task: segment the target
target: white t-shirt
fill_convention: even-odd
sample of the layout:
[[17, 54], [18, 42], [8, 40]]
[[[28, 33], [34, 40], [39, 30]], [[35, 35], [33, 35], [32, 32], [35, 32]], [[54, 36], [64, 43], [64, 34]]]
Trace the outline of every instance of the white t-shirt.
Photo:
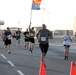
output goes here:
[[70, 45], [70, 41], [72, 40], [72, 36], [70, 35], [63, 35], [62, 37], [63, 41], [63, 45]]

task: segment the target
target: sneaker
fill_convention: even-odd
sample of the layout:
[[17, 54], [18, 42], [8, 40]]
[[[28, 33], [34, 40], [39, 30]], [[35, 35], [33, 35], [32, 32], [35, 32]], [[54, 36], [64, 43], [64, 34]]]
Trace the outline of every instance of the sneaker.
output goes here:
[[26, 44], [25, 47], [26, 49]]
[[29, 48], [27, 45], [27, 50]]
[[67, 60], [66, 59], [68, 60], [68, 56], [64, 56], [66, 57], [63, 59]]
[[44, 62], [44, 66], [46, 69], [46, 64]]
[[8, 54], [12, 53], [10, 52], [9, 50]]
[[29, 51], [32, 53], [32, 49], [30, 47]]
[[66, 60], [66, 55], [64, 59]]
[[66, 56], [67, 61], [68, 60], [68, 56]]
[[31, 52], [32, 54], [32, 50], [31, 48]]

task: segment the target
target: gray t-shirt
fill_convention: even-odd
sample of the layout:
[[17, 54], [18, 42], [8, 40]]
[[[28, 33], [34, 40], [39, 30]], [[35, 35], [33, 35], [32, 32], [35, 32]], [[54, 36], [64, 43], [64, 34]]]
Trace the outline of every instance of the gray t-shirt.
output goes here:
[[43, 30], [42, 29], [37, 32], [38, 38], [38, 42], [41, 44], [47, 44], [48, 42], [48, 38], [46, 37], [51, 36], [52, 36], [52, 32], [47, 29]]

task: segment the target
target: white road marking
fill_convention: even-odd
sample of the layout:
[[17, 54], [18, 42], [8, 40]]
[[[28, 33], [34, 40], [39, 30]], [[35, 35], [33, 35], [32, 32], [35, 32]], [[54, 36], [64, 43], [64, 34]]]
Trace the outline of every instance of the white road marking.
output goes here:
[[[6, 61], [13, 67], [15, 67], [15, 65], [10, 61]], [[16, 71], [21, 75], [25, 75], [19, 70]], [[4, 59], [8, 59], [2, 54], [0, 54]]]
[[14, 67], [15, 66], [11, 61], [7, 61], [10, 65]]
[[0, 54], [4, 59], [8, 59], [2, 54]]
[[25, 75], [19, 70], [16, 71], [21, 75]]

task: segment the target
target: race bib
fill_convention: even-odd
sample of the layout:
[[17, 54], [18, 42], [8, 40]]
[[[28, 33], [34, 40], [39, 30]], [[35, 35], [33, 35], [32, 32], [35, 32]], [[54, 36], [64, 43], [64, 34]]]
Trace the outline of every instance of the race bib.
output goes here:
[[71, 40], [67, 40], [65, 41], [69, 43], [70, 41]]
[[46, 37], [41, 37], [41, 41], [46, 41]]
[[32, 33], [29, 35], [34, 36], [34, 34]]
[[10, 39], [11, 39], [11, 35], [8, 35], [7, 38]]
[[19, 36], [19, 34], [16, 35]]
[[25, 36], [29, 37], [29, 35], [27, 35]]

